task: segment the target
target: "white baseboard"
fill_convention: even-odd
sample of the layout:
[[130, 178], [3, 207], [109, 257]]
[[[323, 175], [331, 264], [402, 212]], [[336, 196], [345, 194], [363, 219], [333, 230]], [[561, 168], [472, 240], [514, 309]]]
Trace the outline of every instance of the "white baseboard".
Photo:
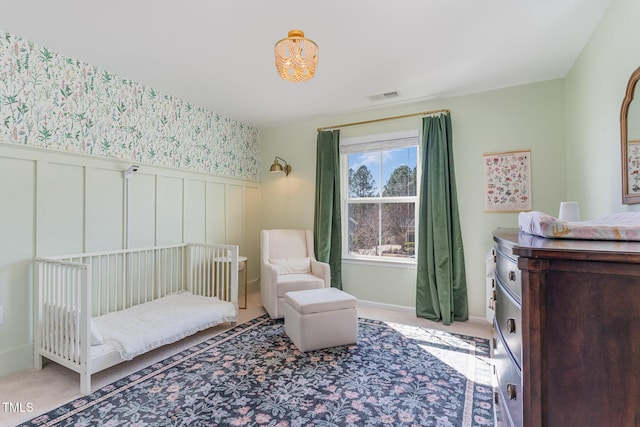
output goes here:
[[[413, 307], [382, 303], [374, 301], [362, 300], [358, 300], [358, 304], [367, 307], [383, 309], [415, 315], [415, 308]], [[491, 322], [488, 322], [486, 318], [478, 316], [469, 316], [469, 322], [486, 324], [487, 323], [491, 324]]]
[[490, 321], [488, 321], [486, 317], [474, 316], [469, 316], [469, 321], [470, 321], [487, 324], [491, 325], [493, 323]]
[[33, 360], [33, 344], [28, 344], [23, 346], [0, 352], [0, 377], [2, 377], [21, 370], [30, 369], [34, 367]]
[[362, 300], [358, 299], [358, 305], [367, 306], [372, 308], [376, 308], [389, 310], [401, 312], [406, 313], [411, 313], [415, 314], [415, 308], [413, 307], [397, 305], [377, 302], [375, 301]]
[[[247, 286], [248, 290], [248, 293], [259, 292], [260, 290], [260, 283], [259, 279], [250, 279], [248, 282]], [[239, 283], [239, 287], [243, 286], [243, 284]]]

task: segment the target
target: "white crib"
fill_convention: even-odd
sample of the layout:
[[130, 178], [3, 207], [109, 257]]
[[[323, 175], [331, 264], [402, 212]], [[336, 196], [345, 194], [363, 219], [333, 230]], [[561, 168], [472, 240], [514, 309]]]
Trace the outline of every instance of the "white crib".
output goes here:
[[[92, 345], [94, 318], [111, 313], [118, 312], [167, 297], [187, 292], [197, 296], [212, 297], [211, 301], [233, 314], [225, 317], [226, 321], [237, 322], [238, 284], [238, 247], [234, 245], [181, 244], [177, 245], [40, 258], [35, 258], [36, 280], [34, 315], [34, 356], [36, 368], [41, 369], [43, 357], [80, 373], [80, 390], [83, 395], [91, 392], [91, 375], [125, 360], [115, 346], [109, 343]], [[200, 325], [198, 331], [214, 325]]]

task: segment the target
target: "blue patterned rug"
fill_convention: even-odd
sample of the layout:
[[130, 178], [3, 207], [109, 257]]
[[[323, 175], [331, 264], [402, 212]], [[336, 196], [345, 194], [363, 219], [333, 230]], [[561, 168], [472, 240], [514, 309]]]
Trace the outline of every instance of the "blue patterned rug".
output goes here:
[[285, 334], [283, 322], [263, 316], [233, 328], [172, 357], [141, 370], [95, 392], [33, 419], [24, 425], [81, 426], [299, 426], [493, 426], [493, 398], [488, 340], [422, 328], [364, 319], [359, 319], [359, 344], [300, 353]]

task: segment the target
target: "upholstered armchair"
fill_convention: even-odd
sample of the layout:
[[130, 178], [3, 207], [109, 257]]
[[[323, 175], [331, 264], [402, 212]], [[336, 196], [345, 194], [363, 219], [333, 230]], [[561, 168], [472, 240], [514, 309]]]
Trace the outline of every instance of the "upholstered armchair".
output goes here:
[[268, 314], [273, 318], [282, 318], [285, 293], [292, 291], [325, 288], [330, 287], [330, 265], [317, 261], [314, 254], [314, 242], [311, 230], [279, 229], [281, 230], [261, 230], [261, 254], [260, 258], [261, 268], [260, 282], [262, 303]]

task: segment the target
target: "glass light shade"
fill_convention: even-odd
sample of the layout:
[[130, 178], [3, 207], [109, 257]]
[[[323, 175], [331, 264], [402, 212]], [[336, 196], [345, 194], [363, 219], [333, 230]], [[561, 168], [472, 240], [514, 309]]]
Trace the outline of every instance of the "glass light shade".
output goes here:
[[316, 69], [318, 56], [318, 48], [315, 42], [304, 37], [303, 31], [299, 30], [292, 30], [288, 32], [288, 37], [277, 42], [274, 49], [275, 55], [275, 64], [278, 72], [282, 79], [293, 82], [300, 82], [308, 80], [314, 77]]

